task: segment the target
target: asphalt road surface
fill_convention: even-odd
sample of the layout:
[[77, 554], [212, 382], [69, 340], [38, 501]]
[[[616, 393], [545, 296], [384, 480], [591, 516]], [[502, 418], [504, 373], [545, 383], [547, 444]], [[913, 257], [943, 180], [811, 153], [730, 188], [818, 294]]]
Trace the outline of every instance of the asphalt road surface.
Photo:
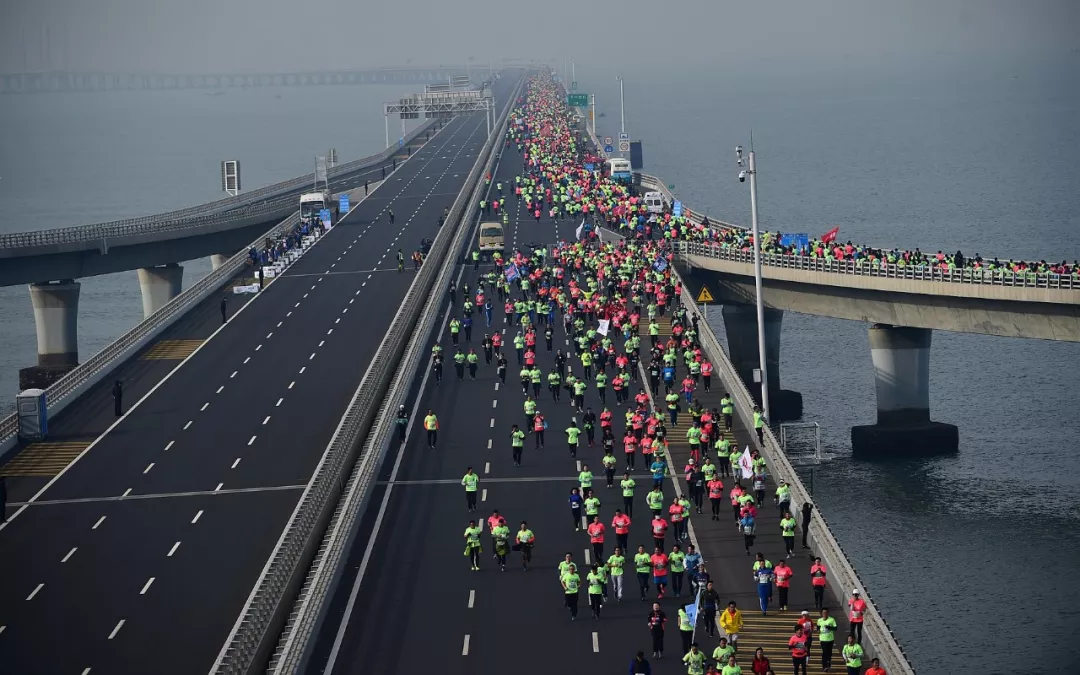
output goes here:
[[[399, 246], [407, 257], [423, 237], [434, 237], [442, 211], [455, 199], [485, 140], [485, 118], [479, 113], [452, 121], [290, 268], [250, 302], [232, 298], [229, 321], [157, 385], [131, 384], [128, 390], [149, 391], [139, 399], [129, 392], [126, 414], [44, 489], [1, 528], [0, 661], [3, 671], [22, 675], [72, 673], [197, 673], [209, 670], [313, 469], [414, 276], [410, 264], [402, 274], [395, 267]], [[78, 403], [69, 418], [101, 427], [101, 392], [86, 403], [97, 412], [80, 415]], [[80, 437], [79, 425], [60, 416], [54, 428], [67, 437]], [[198, 334], [221, 318], [203, 308], [201, 322], [184, 323]], [[146, 369], [147, 375], [161, 375], [161, 366]], [[387, 213], [392, 207], [397, 219], [391, 227]]]

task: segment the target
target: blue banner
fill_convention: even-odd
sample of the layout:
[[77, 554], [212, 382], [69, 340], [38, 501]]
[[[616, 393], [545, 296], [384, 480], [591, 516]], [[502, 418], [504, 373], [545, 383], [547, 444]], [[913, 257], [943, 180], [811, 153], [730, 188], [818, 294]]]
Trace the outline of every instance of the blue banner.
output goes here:
[[586, 163], [585, 165], [585, 169], [590, 172], [595, 170], [595, 164], [591, 163]]
[[520, 275], [517, 267], [515, 263], [510, 263], [506, 268], [504, 272], [509, 283], [518, 279]]
[[682, 217], [683, 209], [681, 201], [675, 199], [673, 207], [673, 215], [676, 217]]
[[339, 197], [339, 214], [343, 214], [347, 213], [350, 209], [350, 199], [348, 194], [341, 194]]
[[809, 250], [809, 236], [805, 233], [788, 233], [781, 235], [780, 242], [781, 246], [786, 247], [791, 246], [795, 246], [798, 251], [805, 252]]
[[331, 222], [331, 213], [330, 209], [322, 209], [320, 212], [320, 219], [324, 222]]
[[658, 272], [662, 272], [667, 269], [668, 264], [666, 260], [662, 257], [657, 259], [654, 263], [653, 268]]

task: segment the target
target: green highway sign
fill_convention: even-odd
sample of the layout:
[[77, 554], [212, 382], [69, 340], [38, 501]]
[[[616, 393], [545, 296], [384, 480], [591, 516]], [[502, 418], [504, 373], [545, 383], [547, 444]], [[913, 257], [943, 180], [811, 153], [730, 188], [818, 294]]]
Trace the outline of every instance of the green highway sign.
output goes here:
[[567, 96], [567, 105], [570, 107], [587, 107], [589, 104], [589, 95], [582, 93], [574, 93]]
[[668, 184], [667, 188], [671, 190], [675, 189], [675, 184]]

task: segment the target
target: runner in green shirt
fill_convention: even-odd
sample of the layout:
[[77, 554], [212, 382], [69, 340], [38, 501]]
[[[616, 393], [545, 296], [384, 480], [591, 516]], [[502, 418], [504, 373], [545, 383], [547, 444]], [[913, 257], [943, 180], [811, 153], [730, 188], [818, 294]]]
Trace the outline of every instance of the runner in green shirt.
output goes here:
[[613, 554], [607, 559], [607, 566], [610, 576], [617, 601], [621, 602], [623, 594], [623, 588], [625, 559], [621, 547], [616, 547]]
[[512, 447], [514, 466], [521, 466], [525, 434], [516, 424], [512, 426], [511, 435], [510, 433]]
[[565, 431], [567, 435], [570, 454], [572, 458], [576, 458], [578, 447], [578, 441], [581, 431], [577, 426], [576, 421], [571, 421], [570, 426]]
[[578, 609], [578, 597], [581, 579], [576, 570], [576, 566], [571, 564], [567, 571], [561, 576], [560, 581], [564, 591], [565, 606], [569, 609], [572, 620], [576, 620]]
[[599, 619], [603, 600], [603, 593], [605, 578], [599, 567], [598, 563], [594, 562], [591, 566], [591, 571], [587, 574], [588, 590], [590, 605], [594, 619]]
[[464, 554], [470, 558], [471, 568], [474, 572], [479, 570], [479, 556], [482, 549], [481, 539], [482, 527], [474, 520], [470, 520], [468, 526], [465, 530], [463, 535], [466, 541]]

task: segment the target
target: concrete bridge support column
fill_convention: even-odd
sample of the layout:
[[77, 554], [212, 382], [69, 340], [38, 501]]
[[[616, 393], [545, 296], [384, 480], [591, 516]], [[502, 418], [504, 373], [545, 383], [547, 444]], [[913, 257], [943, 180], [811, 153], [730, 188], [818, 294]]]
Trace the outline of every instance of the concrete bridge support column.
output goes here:
[[172, 299], [179, 295], [182, 289], [183, 268], [179, 264], [173, 263], [161, 267], [141, 268], [137, 270], [142, 296], [144, 319], [150, 316]]
[[231, 256], [224, 254], [212, 254], [210, 258], [213, 270], [216, 270], [226, 263], [230, 258]]
[[[723, 304], [722, 312], [727, 338], [730, 360], [757, 403], [761, 405], [760, 385], [754, 382], [753, 371], [759, 367], [757, 316], [755, 306], [735, 304]], [[765, 308], [765, 328], [766, 358], [770, 404], [771, 422], [799, 419], [802, 415], [802, 395], [798, 392], [781, 389], [779, 371], [780, 340], [783, 311]]]
[[851, 429], [852, 450], [857, 455], [887, 457], [897, 455], [956, 453], [958, 446], [958, 427], [931, 421], [929, 397], [930, 383], [930, 353], [932, 334], [930, 329], [892, 326], [876, 324], [869, 327], [869, 339], [875, 378], [877, 402], [877, 424], [858, 426]]
[[19, 370], [19, 390], [30, 388], [46, 388], [78, 365], [78, 304], [81, 285], [73, 280], [63, 280], [58, 282], [31, 284], [29, 289], [34, 312], [37, 339], [38, 365]]

